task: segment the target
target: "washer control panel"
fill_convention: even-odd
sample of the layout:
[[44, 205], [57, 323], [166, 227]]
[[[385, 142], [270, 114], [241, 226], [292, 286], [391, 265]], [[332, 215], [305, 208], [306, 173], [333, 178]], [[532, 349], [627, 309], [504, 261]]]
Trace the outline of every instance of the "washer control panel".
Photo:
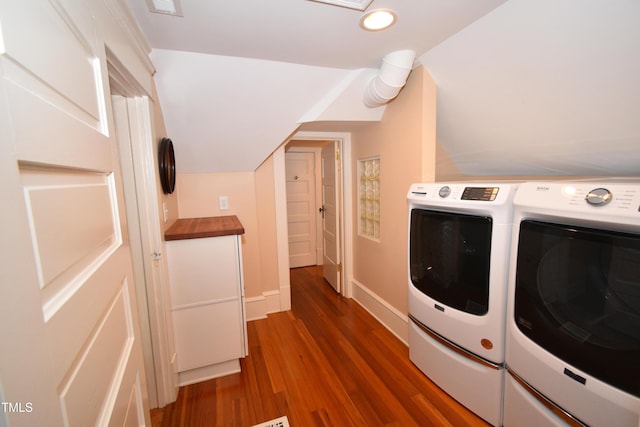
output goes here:
[[439, 200], [447, 203], [449, 200], [477, 202], [498, 202], [499, 194], [506, 193], [505, 197], [509, 198], [509, 193], [514, 192], [517, 187], [517, 184], [506, 184], [486, 185], [470, 183], [427, 183], [423, 184], [413, 184], [410, 189], [408, 198], [418, 200]]

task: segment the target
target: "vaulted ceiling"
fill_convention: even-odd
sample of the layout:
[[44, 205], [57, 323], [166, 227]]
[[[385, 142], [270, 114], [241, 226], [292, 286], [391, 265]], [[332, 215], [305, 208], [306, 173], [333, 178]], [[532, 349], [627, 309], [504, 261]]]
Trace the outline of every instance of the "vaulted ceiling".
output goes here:
[[[357, 25], [363, 12], [306, 0], [236, 0], [231, 2], [182, 0], [183, 18], [150, 13], [144, 0], [127, 0], [153, 50], [151, 56], [157, 70], [156, 82], [168, 132], [173, 139], [183, 172], [215, 172], [253, 169], [304, 122], [329, 119], [345, 123], [374, 119], [382, 113], [362, 107], [360, 87], [375, 73], [383, 56], [397, 49], [412, 49], [433, 77], [438, 89], [438, 140], [462, 172], [473, 175], [640, 175], [640, 56], [640, 2], [633, 0], [611, 2], [575, 0], [446, 0], [374, 0], [368, 9], [391, 7], [399, 15], [396, 25], [382, 32], [366, 32]], [[341, 110], [326, 108], [340, 98]]]

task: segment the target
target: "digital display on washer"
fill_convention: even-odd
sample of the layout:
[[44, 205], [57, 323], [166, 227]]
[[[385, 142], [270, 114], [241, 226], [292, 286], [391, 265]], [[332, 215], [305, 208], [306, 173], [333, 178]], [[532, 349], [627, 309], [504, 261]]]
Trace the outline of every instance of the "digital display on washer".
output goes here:
[[499, 189], [498, 187], [465, 187], [464, 191], [461, 198], [463, 200], [486, 201], [494, 201], [498, 193]]

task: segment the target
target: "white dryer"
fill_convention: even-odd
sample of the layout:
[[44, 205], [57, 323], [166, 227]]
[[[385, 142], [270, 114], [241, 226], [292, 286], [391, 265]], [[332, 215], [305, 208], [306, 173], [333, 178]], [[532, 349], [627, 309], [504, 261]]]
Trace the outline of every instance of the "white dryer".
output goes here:
[[507, 366], [504, 426], [574, 425], [636, 427], [640, 426], [640, 182], [621, 182], [579, 181], [575, 182], [531, 182], [521, 184], [514, 201], [513, 247], [509, 280], [506, 362]]

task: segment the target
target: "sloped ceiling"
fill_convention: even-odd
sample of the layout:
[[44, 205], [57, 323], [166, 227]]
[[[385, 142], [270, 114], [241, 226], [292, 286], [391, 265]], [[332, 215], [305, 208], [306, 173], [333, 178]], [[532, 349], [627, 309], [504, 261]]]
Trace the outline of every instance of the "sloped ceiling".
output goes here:
[[511, 0], [420, 57], [436, 82], [438, 91], [437, 130], [438, 140], [461, 171], [468, 175], [640, 175], [640, 2], [635, 1], [529, 0]]
[[251, 171], [258, 167], [280, 143], [284, 142], [297, 128], [300, 117], [342, 80], [348, 72], [344, 70], [234, 57], [165, 50], [153, 50], [151, 58], [157, 69], [156, 80], [157, 89], [168, 133], [173, 142], [177, 160], [176, 165], [178, 173], [225, 172]]
[[[153, 49], [152, 59], [157, 68], [156, 83], [168, 130], [176, 145], [179, 172], [212, 172], [252, 170], [306, 119], [348, 82], [359, 82], [352, 73], [377, 67], [383, 55], [394, 49], [413, 48], [436, 82], [438, 90], [438, 140], [462, 172], [469, 175], [640, 175], [640, 2], [629, 0], [606, 2], [599, 0], [537, 0], [424, 2], [375, 0], [370, 8], [386, 6], [402, 8], [399, 21], [388, 33], [366, 33], [354, 27], [361, 13], [302, 0], [284, 0], [277, 2], [241, 1], [224, 3], [183, 0], [185, 19], [151, 14], [145, 10], [144, 0], [128, 0]], [[340, 105], [361, 105], [361, 91], [346, 87], [338, 96], [356, 98]], [[349, 107], [344, 117], [332, 117], [348, 125], [364, 115]], [[205, 8], [200, 21], [187, 21], [187, 11], [197, 4]], [[323, 25], [307, 21], [317, 15]], [[401, 26], [411, 22], [412, 30]], [[260, 14], [267, 20], [258, 23]]]

